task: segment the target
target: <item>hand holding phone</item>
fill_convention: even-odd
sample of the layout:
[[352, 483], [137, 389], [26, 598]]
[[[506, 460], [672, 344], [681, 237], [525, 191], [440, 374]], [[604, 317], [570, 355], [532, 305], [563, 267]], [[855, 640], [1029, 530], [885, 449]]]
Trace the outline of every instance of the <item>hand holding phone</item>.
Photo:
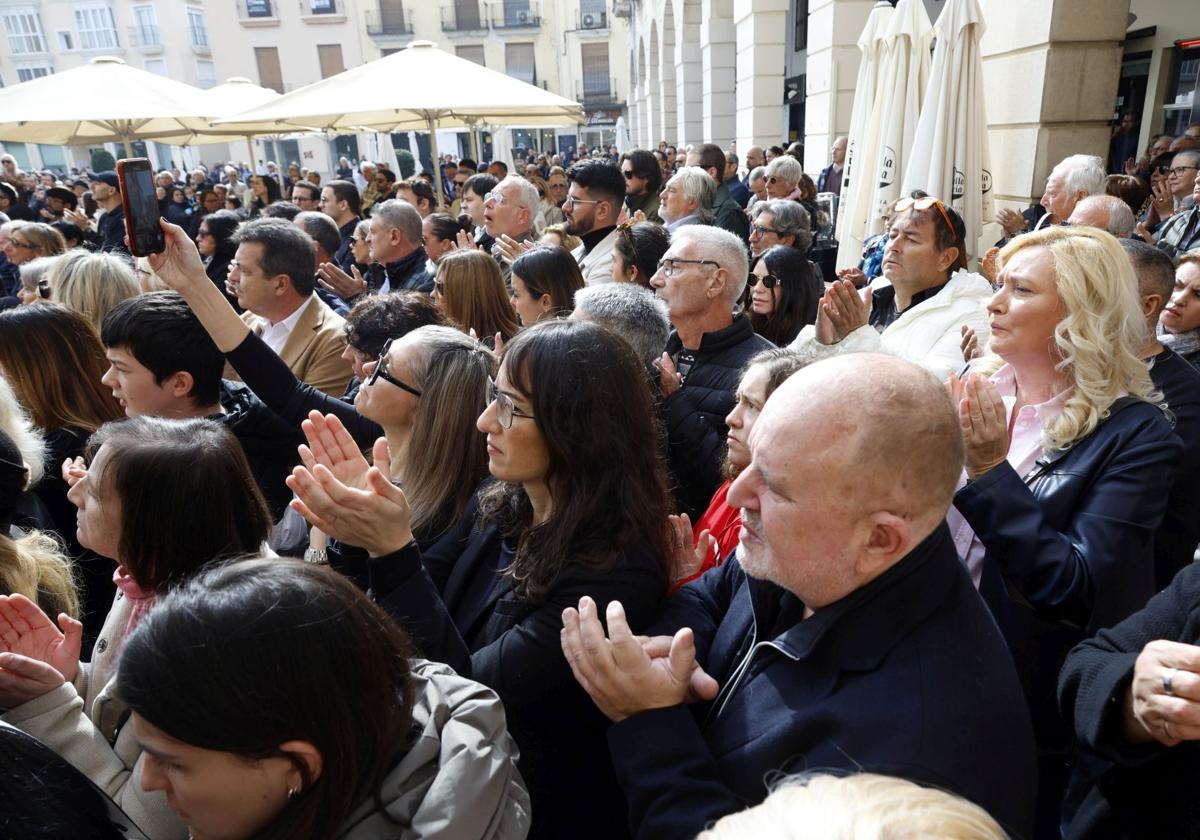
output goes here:
[[159, 205], [153, 178], [154, 172], [147, 158], [134, 158], [117, 160], [117, 173], [120, 183], [121, 197], [125, 218], [126, 231], [132, 255], [140, 257], [161, 253], [166, 246], [160, 222]]

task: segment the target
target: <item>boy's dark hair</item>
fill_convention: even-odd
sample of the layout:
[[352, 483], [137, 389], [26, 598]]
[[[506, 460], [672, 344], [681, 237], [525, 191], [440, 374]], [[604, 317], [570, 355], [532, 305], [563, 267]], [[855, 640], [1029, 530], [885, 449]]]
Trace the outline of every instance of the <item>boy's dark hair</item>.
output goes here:
[[211, 406], [219, 401], [224, 357], [184, 299], [173, 291], [145, 293], [121, 302], [104, 319], [101, 336], [105, 347], [119, 347], [127, 349], [139, 363], [151, 371], [158, 385], [169, 376], [180, 371], [190, 373], [194, 384], [188, 395], [199, 406]]

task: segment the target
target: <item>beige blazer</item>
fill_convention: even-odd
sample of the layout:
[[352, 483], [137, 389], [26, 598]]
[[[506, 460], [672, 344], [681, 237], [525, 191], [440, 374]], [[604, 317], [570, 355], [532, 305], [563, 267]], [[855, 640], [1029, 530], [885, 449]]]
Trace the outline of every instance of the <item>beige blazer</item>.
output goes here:
[[618, 229], [614, 229], [599, 242], [595, 246], [590, 253], [584, 255], [584, 245], [579, 246], [571, 252], [579, 264], [586, 286], [604, 283], [613, 282], [612, 262], [616, 241], [620, 233]]
[[[345, 321], [314, 293], [280, 352], [280, 356], [299, 380], [334, 397], [341, 397], [354, 374], [349, 362], [340, 357], [346, 345]], [[262, 335], [261, 319], [247, 311], [242, 317], [255, 334]]]

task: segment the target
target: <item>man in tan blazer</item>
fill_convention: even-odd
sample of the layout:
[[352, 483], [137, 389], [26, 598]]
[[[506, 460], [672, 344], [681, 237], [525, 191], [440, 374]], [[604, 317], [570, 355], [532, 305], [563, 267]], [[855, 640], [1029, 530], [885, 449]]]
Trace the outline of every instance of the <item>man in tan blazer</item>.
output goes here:
[[260, 219], [243, 224], [234, 235], [238, 247], [230, 268], [227, 288], [244, 310], [243, 319], [282, 359], [300, 380], [332, 396], [341, 397], [353, 374], [351, 366], [342, 356], [346, 344], [345, 321], [315, 295], [315, 247], [310, 236], [289, 222], [272, 219]]

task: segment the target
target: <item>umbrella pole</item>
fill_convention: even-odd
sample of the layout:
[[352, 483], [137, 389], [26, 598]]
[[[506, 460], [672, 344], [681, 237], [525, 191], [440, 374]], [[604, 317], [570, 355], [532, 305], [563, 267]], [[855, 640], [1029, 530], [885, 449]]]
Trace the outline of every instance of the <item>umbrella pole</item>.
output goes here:
[[252, 174], [257, 173], [254, 156], [255, 155], [252, 138], [249, 134], [245, 137], [249, 154], [249, 165]]
[[427, 111], [426, 116], [430, 138], [430, 145], [433, 169], [432, 175], [437, 193], [440, 197], [440, 203], [448, 204], [448, 197], [445, 193], [443, 181], [441, 174], [439, 159], [439, 151], [436, 134], [436, 126], [433, 112]]

